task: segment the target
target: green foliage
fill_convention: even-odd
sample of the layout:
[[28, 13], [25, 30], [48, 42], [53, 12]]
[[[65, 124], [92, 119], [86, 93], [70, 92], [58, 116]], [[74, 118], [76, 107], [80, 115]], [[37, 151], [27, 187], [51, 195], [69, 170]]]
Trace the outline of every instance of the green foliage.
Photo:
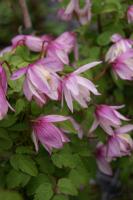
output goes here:
[[10, 162], [14, 169], [18, 170], [22, 170], [21, 171], [28, 174], [32, 176], [37, 176], [38, 172], [37, 168], [34, 161], [28, 156], [27, 155], [23, 155], [15, 154], [17, 155], [13, 155], [10, 160]]
[[75, 196], [79, 193], [78, 192], [76, 188], [70, 179], [64, 178], [60, 179], [58, 182], [58, 186], [59, 192], [69, 195]]
[[[63, 109], [57, 101], [48, 101], [41, 109], [34, 101], [28, 102], [23, 93], [23, 87], [24, 75], [19, 79], [14, 81], [10, 79], [11, 74], [18, 69], [27, 66], [41, 58], [42, 54], [33, 52], [23, 45], [17, 47], [16, 50], [6, 53], [0, 58], [0, 62], [6, 71], [8, 78], [8, 89], [7, 98], [15, 111], [9, 110], [7, 115], [4, 119], [0, 120], [0, 200], [72, 200], [99, 200], [101, 196], [99, 189], [95, 184], [91, 186], [91, 181], [96, 179], [97, 168], [95, 154], [95, 149], [97, 141], [106, 142], [107, 136], [103, 130], [98, 127], [92, 136], [88, 138], [88, 132], [94, 120], [94, 110], [96, 104], [102, 104], [119, 105], [126, 104], [126, 108], [122, 109], [122, 113], [130, 118], [132, 124], [133, 112], [133, 86], [132, 82], [116, 79], [111, 69], [111, 65], [105, 62], [105, 55], [111, 45], [111, 36], [116, 33], [120, 34], [124, 37], [128, 37], [133, 39], [132, 25], [127, 23], [126, 14], [128, 6], [132, 4], [132, 0], [92, 0], [92, 18], [91, 23], [81, 26], [76, 19], [70, 22], [63, 22], [56, 18], [58, 8], [65, 8], [68, 4], [70, 0], [65, 0], [59, 3], [55, 1], [45, 0], [33, 1], [35, 0], [27, 0], [28, 5], [33, 25], [33, 35], [49, 34], [57, 37], [61, 33], [70, 30], [76, 32], [79, 52], [79, 61], [74, 61], [73, 52], [70, 56], [70, 62], [74, 67], [67, 65], [64, 66], [64, 71], [57, 73], [62, 76], [72, 73], [76, 68], [93, 61], [103, 60], [103, 63], [83, 73], [82, 76], [92, 80], [98, 87], [98, 91], [103, 95], [97, 96], [91, 95], [92, 99], [88, 105], [88, 108], [83, 109], [80, 105], [74, 102], [74, 113], [71, 113], [64, 102]], [[39, 152], [35, 152], [33, 143], [31, 137], [31, 121], [41, 115], [48, 115], [50, 114], [58, 114], [67, 116], [71, 116], [80, 124], [84, 134], [83, 138], [79, 140], [77, 132], [69, 121], [58, 123], [56, 125], [67, 133], [64, 133], [69, 137], [70, 142], [65, 144], [61, 150], [53, 149], [52, 153], [50, 156], [40, 143]], [[0, 0], [0, 49], [11, 44], [11, 38], [19, 33], [22, 34], [26, 31], [23, 26], [21, 12], [18, 1]], [[133, 172], [133, 155], [129, 158], [125, 157], [113, 162], [113, 169], [120, 169], [120, 177], [122, 184], [122, 192], [121, 200], [133, 200], [132, 190], [133, 184], [132, 180]], [[85, 0], [80, 0], [80, 6], [83, 7]]]

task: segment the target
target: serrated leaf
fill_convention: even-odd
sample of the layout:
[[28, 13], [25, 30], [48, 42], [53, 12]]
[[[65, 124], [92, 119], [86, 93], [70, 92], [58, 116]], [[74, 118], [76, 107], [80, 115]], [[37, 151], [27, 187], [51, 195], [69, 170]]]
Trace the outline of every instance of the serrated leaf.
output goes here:
[[43, 184], [46, 183], [50, 184], [51, 183], [49, 177], [45, 174], [39, 174], [38, 176], [34, 177], [33, 176], [27, 186], [27, 191], [28, 195], [33, 195], [38, 187]]
[[0, 121], [0, 127], [5, 128], [12, 126], [16, 121], [17, 120], [16, 116], [12, 115], [7, 115], [4, 119]]
[[7, 184], [7, 187], [10, 188], [15, 188], [20, 186], [23, 187], [27, 184], [30, 179], [30, 176], [19, 171], [17, 171], [13, 169], [12, 169], [7, 176], [6, 180]]
[[62, 195], [56, 195], [51, 199], [54, 200], [68, 200], [70, 199], [66, 196]]
[[23, 112], [23, 110], [25, 107], [25, 101], [22, 99], [18, 99], [15, 106], [15, 114], [18, 115], [22, 110]]
[[61, 193], [74, 196], [78, 195], [78, 192], [76, 188], [70, 179], [66, 178], [63, 178], [59, 180], [58, 183], [58, 188]]
[[50, 200], [53, 195], [52, 185], [48, 183], [44, 183], [40, 185], [37, 189], [35, 193], [34, 200], [45, 200], [43, 199], [47, 200]]
[[10, 160], [11, 164], [12, 165], [14, 169], [18, 170], [22, 170], [21, 171], [28, 174], [32, 176], [37, 176], [38, 172], [37, 168], [34, 161], [28, 156], [19, 154], [19, 155], [17, 154], [15, 155], [13, 155]]
[[22, 196], [17, 192], [14, 191], [0, 190], [0, 200], [23, 200]]
[[7, 132], [5, 129], [0, 128], [0, 149], [7, 150], [11, 148], [12, 146], [12, 141]]
[[31, 147], [27, 146], [21, 146], [17, 148], [16, 151], [17, 154], [33, 154], [34, 152]]
[[72, 169], [69, 174], [69, 178], [77, 188], [80, 188], [81, 186], [89, 184], [89, 174], [85, 168], [82, 168], [78, 169]]

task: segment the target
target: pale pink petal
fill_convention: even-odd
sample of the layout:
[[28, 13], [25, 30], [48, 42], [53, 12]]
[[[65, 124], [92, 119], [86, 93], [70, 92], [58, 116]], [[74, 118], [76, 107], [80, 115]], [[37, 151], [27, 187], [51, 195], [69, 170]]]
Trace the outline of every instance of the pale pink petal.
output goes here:
[[32, 135], [32, 139], [35, 146], [35, 149], [38, 153], [39, 148], [38, 143], [38, 139], [33, 129]]
[[133, 125], [131, 124], [127, 124], [129, 125], [125, 125], [121, 127], [116, 129], [115, 132], [118, 134], [123, 134], [129, 132], [133, 130]]
[[99, 123], [97, 119], [95, 117], [95, 119], [89, 131], [89, 133], [94, 132], [94, 130], [98, 127]]
[[11, 79], [14, 80], [15, 80], [19, 78], [26, 73], [27, 69], [27, 67], [22, 67], [24, 68], [21, 68], [14, 72], [13, 73], [11, 76]]
[[97, 65], [102, 63], [102, 61], [97, 61], [90, 63], [82, 66], [72, 73], [79, 75], [77, 74], [79, 74], [87, 70], [92, 68]]

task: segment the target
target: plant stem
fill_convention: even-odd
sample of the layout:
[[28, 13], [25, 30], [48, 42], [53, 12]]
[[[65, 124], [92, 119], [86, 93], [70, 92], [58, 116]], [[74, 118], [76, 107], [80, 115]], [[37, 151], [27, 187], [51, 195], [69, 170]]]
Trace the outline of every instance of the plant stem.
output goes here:
[[32, 28], [32, 24], [30, 16], [26, 2], [26, 0], [19, 0], [20, 7], [22, 11], [24, 23], [25, 28], [28, 29]]

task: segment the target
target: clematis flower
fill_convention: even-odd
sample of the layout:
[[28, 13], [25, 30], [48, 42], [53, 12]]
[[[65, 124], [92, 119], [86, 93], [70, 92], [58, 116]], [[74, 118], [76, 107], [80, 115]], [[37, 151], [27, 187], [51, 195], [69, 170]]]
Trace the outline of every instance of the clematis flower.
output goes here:
[[108, 175], [112, 175], [113, 174], [109, 161], [107, 161], [107, 146], [103, 144], [100, 142], [97, 144], [96, 151], [96, 160], [99, 170], [103, 173]]
[[117, 58], [112, 64], [112, 68], [115, 75], [120, 77], [121, 79], [128, 80], [133, 80], [133, 50], [131, 50], [133, 49], [129, 50], [124, 53], [123, 53], [119, 56]]
[[69, 60], [68, 55], [74, 48], [76, 43], [76, 37], [75, 33], [71, 32], [65, 32], [62, 34], [56, 39], [50, 42], [47, 47], [46, 54], [49, 57], [53, 57], [55, 58], [64, 64], [69, 64]]
[[[12, 74], [11, 79], [14, 80], [19, 78], [23, 75], [25, 75], [25, 80], [23, 86], [23, 90], [26, 97], [30, 102], [33, 98], [39, 106], [41, 106], [46, 103], [47, 98], [49, 97], [49, 98], [54, 100], [58, 100], [58, 95], [59, 79], [58, 75], [56, 73], [56, 66], [52, 68], [49, 67], [54, 64], [53, 63], [53, 61], [51, 64], [51, 61], [47, 59], [43, 59], [33, 64], [31, 64], [18, 70]], [[57, 67], [57, 72], [59, 69], [57, 65]], [[57, 64], [56, 62], [55, 65]]]
[[124, 107], [123, 105], [121, 106], [110, 106], [103, 104], [99, 105], [96, 106], [95, 115], [95, 119], [89, 132], [91, 133], [92, 132], [96, 129], [99, 124], [104, 130], [104, 131], [110, 135], [113, 135], [114, 131], [113, 128], [117, 128], [117, 127], [121, 126], [122, 122], [120, 121], [123, 120], [128, 121], [129, 119], [125, 117], [117, 111], [119, 109]]
[[39, 147], [38, 148], [38, 143], [39, 141], [50, 154], [53, 148], [59, 149], [62, 148], [64, 143], [66, 143], [70, 141], [68, 137], [66, 136], [62, 130], [56, 127], [53, 123], [58, 122], [69, 120], [70, 120], [77, 131], [79, 131], [79, 125], [77, 128], [77, 124], [72, 120], [71, 121], [71, 117], [67, 117], [59, 115], [50, 115], [46, 116], [42, 116], [38, 118], [35, 120], [33, 120], [32, 125], [33, 130], [32, 134], [32, 138], [35, 146], [36, 151], [38, 151]]
[[129, 124], [118, 128], [115, 130], [113, 135], [109, 137], [107, 145], [107, 156], [109, 160], [110, 158], [110, 160], [115, 158], [124, 156], [129, 155], [130, 155], [132, 150], [133, 150], [133, 141], [132, 139], [127, 133], [133, 130], [133, 125]]
[[1, 58], [4, 54], [12, 51], [12, 46], [9, 46], [5, 48], [0, 51], [0, 56]]
[[124, 38], [120, 35], [118, 34], [114, 34], [113, 36], [112, 34], [111, 41], [114, 43], [110, 48], [107, 53], [105, 57], [105, 60], [111, 63], [116, 59], [118, 59], [116, 58], [122, 54], [120, 53], [123, 53], [131, 49], [133, 44], [133, 41], [129, 39]]
[[[62, 92], [65, 98], [66, 102], [68, 106], [72, 113], [73, 111], [73, 100], [77, 101], [82, 107], [86, 108], [87, 106], [87, 102], [91, 101], [90, 100], [90, 92], [91, 92], [96, 95], [100, 95], [100, 94], [97, 90], [95, 85], [89, 80], [85, 78], [80, 76], [81, 73], [101, 63], [102, 62], [93, 62], [89, 64], [87, 64], [81, 67], [75, 71], [65, 76], [62, 81]], [[62, 104], [63, 102], [63, 97], [62, 99]]]
[[77, 19], [79, 20], [80, 24], [84, 25], [88, 23], [89, 21], [90, 23], [91, 17], [91, 4], [90, 0], [86, 0], [85, 3], [84, 7], [81, 9], [79, 4], [79, 0], [70, 0], [69, 4], [67, 5], [66, 9], [63, 8], [58, 11], [58, 17], [63, 20], [66, 21], [70, 21], [72, 19], [73, 15], [76, 15]]
[[6, 115], [8, 111], [8, 107], [10, 107], [13, 111], [13, 109], [8, 102], [6, 98], [7, 88], [7, 82], [6, 73], [1, 64], [0, 66], [0, 120], [2, 120]]
[[129, 6], [129, 7], [127, 11], [127, 17], [129, 25], [131, 23], [133, 23], [133, 5]]
[[15, 36], [12, 40], [12, 44], [13, 48], [16, 48], [17, 46], [24, 45], [28, 47], [29, 49], [30, 50], [34, 52], [41, 52], [46, 51], [46, 49], [48, 42], [50, 42], [52, 39], [52, 37], [48, 35], [45, 35], [41, 37], [39, 37], [31, 35], [19, 35]]

